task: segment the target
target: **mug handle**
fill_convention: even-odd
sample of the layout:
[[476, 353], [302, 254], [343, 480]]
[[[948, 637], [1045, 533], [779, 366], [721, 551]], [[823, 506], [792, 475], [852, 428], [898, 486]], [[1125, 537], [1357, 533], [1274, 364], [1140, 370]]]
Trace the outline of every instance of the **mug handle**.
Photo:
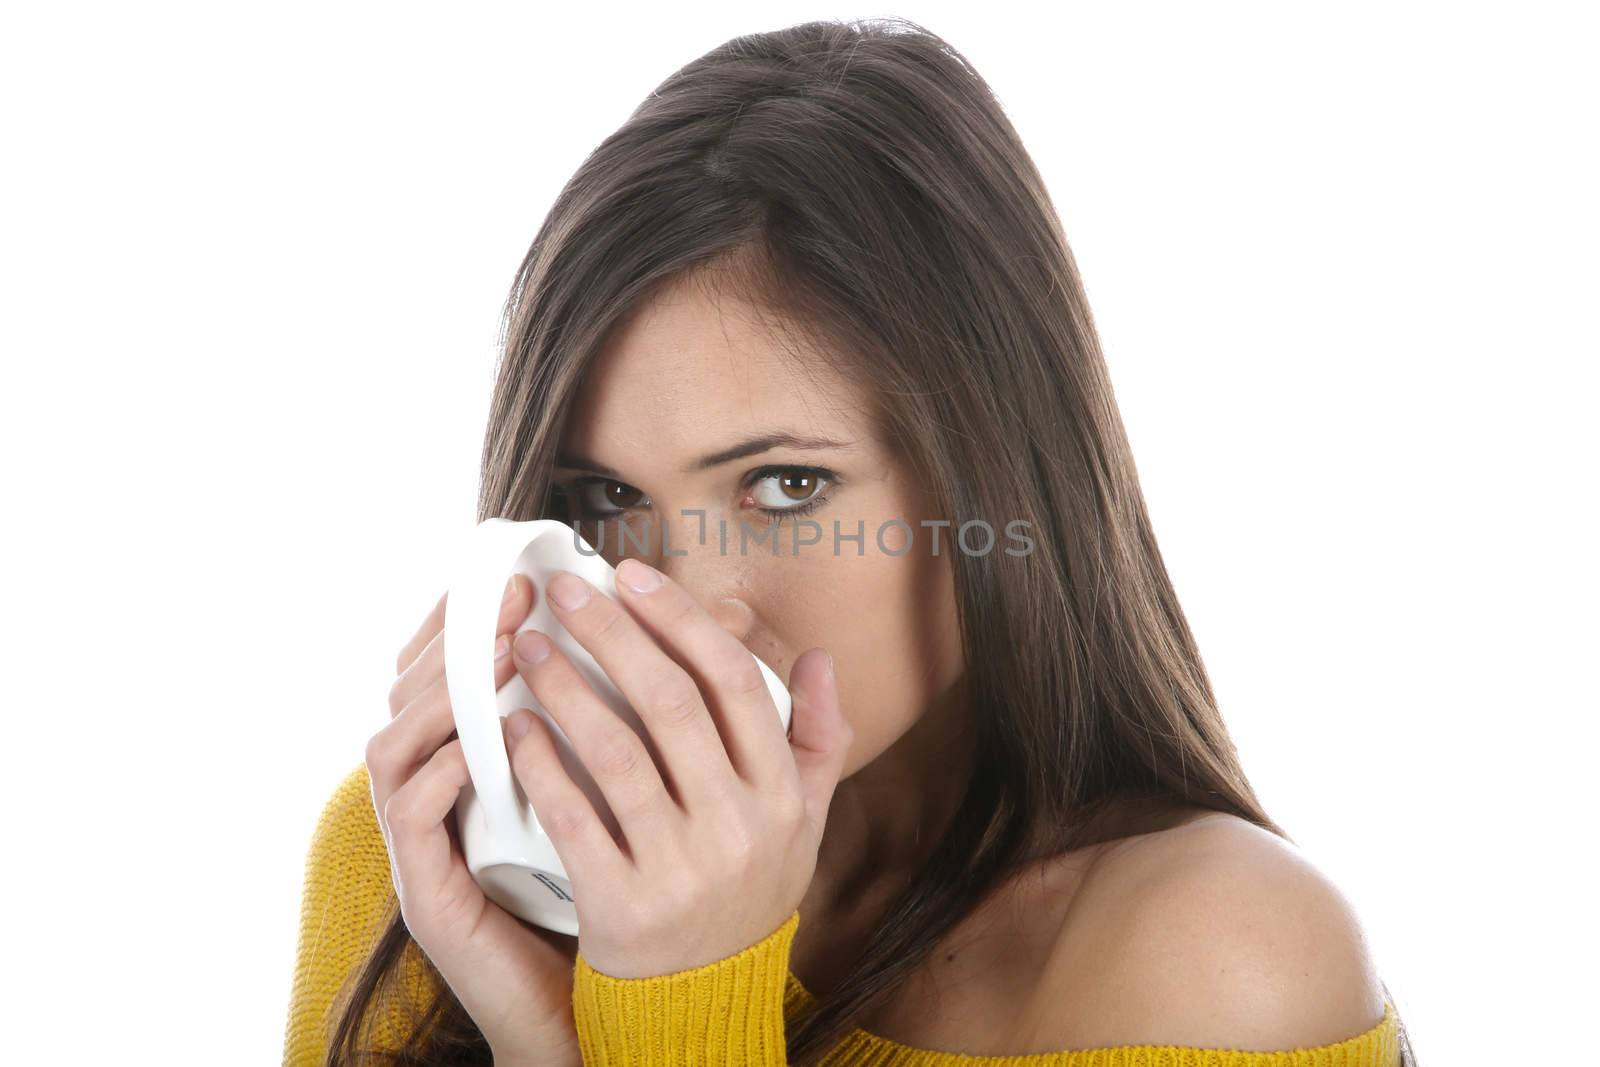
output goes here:
[[523, 803], [514, 792], [513, 773], [506, 750], [497, 690], [494, 684], [493, 649], [506, 584], [523, 552], [539, 537], [552, 535], [552, 529], [570, 535], [568, 528], [557, 520], [516, 521], [489, 517], [469, 532], [455, 558], [446, 601], [444, 628], [446, 678], [457, 732], [474, 786], [494, 838], [506, 842], [517, 840], [524, 828], [506, 823], [507, 816], [521, 811]]

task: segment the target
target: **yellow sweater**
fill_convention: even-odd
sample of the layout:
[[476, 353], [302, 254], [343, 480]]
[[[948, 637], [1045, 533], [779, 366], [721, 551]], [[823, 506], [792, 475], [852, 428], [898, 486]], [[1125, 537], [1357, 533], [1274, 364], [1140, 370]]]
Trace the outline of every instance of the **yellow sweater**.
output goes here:
[[[617, 979], [593, 970], [580, 953], [574, 968], [573, 1016], [585, 1067], [703, 1064], [709, 1067], [780, 1067], [785, 1064], [784, 1025], [809, 1011], [815, 1000], [788, 969], [789, 951], [800, 918], [798, 910], [767, 937], [730, 957], [687, 971], [650, 978]], [[393, 893], [386, 847], [371, 804], [369, 781], [364, 763], [351, 771], [337, 787], [320, 816], [307, 854], [296, 957], [287, 1021], [283, 1067], [321, 1067], [336, 1018], [330, 1009], [340, 986], [366, 958], [389, 915]], [[828, 1053], [826, 1067], [1378, 1067], [1399, 1065], [1398, 1019], [1392, 1004], [1386, 1004], [1383, 1018], [1370, 1029], [1338, 1043], [1277, 1053], [1144, 1045], [1007, 1056], [977, 1056], [915, 1048], [855, 1028]], [[406, 988], [419, 1008], [432, 988], [426, 967], [414, 951], [407, 957]], [[377, 1020], [376, 1039], [386, 1047], [398, 1047], [405, 1023], [402, 1012]]]

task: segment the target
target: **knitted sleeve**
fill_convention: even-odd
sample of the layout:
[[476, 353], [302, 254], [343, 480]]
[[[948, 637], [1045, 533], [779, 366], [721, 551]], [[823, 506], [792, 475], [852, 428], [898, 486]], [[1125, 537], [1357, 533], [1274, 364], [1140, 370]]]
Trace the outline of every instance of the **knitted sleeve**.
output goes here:
[[798, 910], [768, 936], [732, 956], [692, 969], [661, 976], [625, 979], [608, 976], [591, 968], [580, 952], [575, 961], [573, 998], [574, 1022], [585, 1067], [693, 1065], [697, 1067], [781, 1067], [786, 1063], [784, 1006], [790, 948], [799, 920]]
[[[296, 950], [288, 1003], [282, 1063], [286, 1067], [322, 1067], [350, 985], [397, 907], [386, 846], [372, 806], [369, 775], [363, 762], [347, 773], [334, 789], [319, 816], [305, 856]], [[413, 1027], [433, 988], [419, 953], [408, 951], [402, 959], [402, 997], [383, 1000], [370, 1017], [370, 1043], [381, 1049], [398, 1049]]]

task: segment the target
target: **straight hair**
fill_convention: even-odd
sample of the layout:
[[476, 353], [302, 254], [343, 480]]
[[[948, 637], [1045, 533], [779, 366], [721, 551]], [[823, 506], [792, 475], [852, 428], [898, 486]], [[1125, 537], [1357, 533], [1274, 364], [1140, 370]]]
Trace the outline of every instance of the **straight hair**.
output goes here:
[[[914, 21], [887, 18], [816, 21], [732, 38], [671, 74], [585, 159], [556, 199], [518, 270], [501, 319], [501, 351], [482, 454], [478, 518], [569, 518], [549, 483], [559, 441], [585, 368], [623, 318], [666, 285], [699, 284], [758, 308], [775, 337], [868, 383], [882, 427], [952, 518], [986, 520], [996, 531], [1021, 518], [1036, 544], [1031, 553], [951, 553], [975, 734], [972, 773], [940, 844], [892, 902], [838, 984], [786, 1032], [789, 1064], [811, 1067], [868, 1012], [885, 1003], [958, 923], [1027, 863], [1125, 835], [1140, 815], [1166, 805], [1228, 812], [1292, 842], [1263, 809], [1245, 775], [1161, 557], [1078, 270], [1043, 181], [992, 91], [958, 50]], [[341, 997], [327, 1067], [373, 1062], [458, 1067], [492, 1062], [475, 1024], [412, 941], [396, 906], [382, 936]], [[368, 1024], [400, 992], [402, 969], [421, 963], [436, 987], [400, 1049], [372, 1049]], [[1403, 1064], [1416, 1065], [1402, 1025]]]

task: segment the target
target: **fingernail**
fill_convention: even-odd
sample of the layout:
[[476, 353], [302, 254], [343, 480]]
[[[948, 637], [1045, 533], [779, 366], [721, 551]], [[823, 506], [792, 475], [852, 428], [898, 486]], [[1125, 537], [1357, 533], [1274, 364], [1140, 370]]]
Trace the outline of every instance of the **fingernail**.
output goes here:
[[494, 659], [497, 661], [504, 658], [509, 652], [511, 647], [509, 639], [505, 635], [501, 635], [496, 641], [494, 647]]
[[515, 650], [518, 657], [527, 663], [539, 663], [548, 657], [551, 649], [551, 643], [544, 635], [534, 630], [527, 630], [518, 635], [515, 642]]
[[523, 709], [517, 709], [507, 717], [507, 729], [513, 741], [519, 740], [526, 735], [531, 725], [531, 716], [524, 713]]
[[549, 586], [550, 597], [558, 606], [569, 611], [582, 607], [589, 600], [589, 586], [582, 579], [568, 572], [561, 572], [552, 579]]
[[503, 599], [508, 600], [516, 593], [516, 577], [514, 574], [508, 581], [505, 589]]
[[654, 568], [639, 560], [630, 557], [622, 560], [617, 569], [617, 576], [628, 588], [639, 593], [647, 593], [659, 587], [662, 582], [662, 575]]

